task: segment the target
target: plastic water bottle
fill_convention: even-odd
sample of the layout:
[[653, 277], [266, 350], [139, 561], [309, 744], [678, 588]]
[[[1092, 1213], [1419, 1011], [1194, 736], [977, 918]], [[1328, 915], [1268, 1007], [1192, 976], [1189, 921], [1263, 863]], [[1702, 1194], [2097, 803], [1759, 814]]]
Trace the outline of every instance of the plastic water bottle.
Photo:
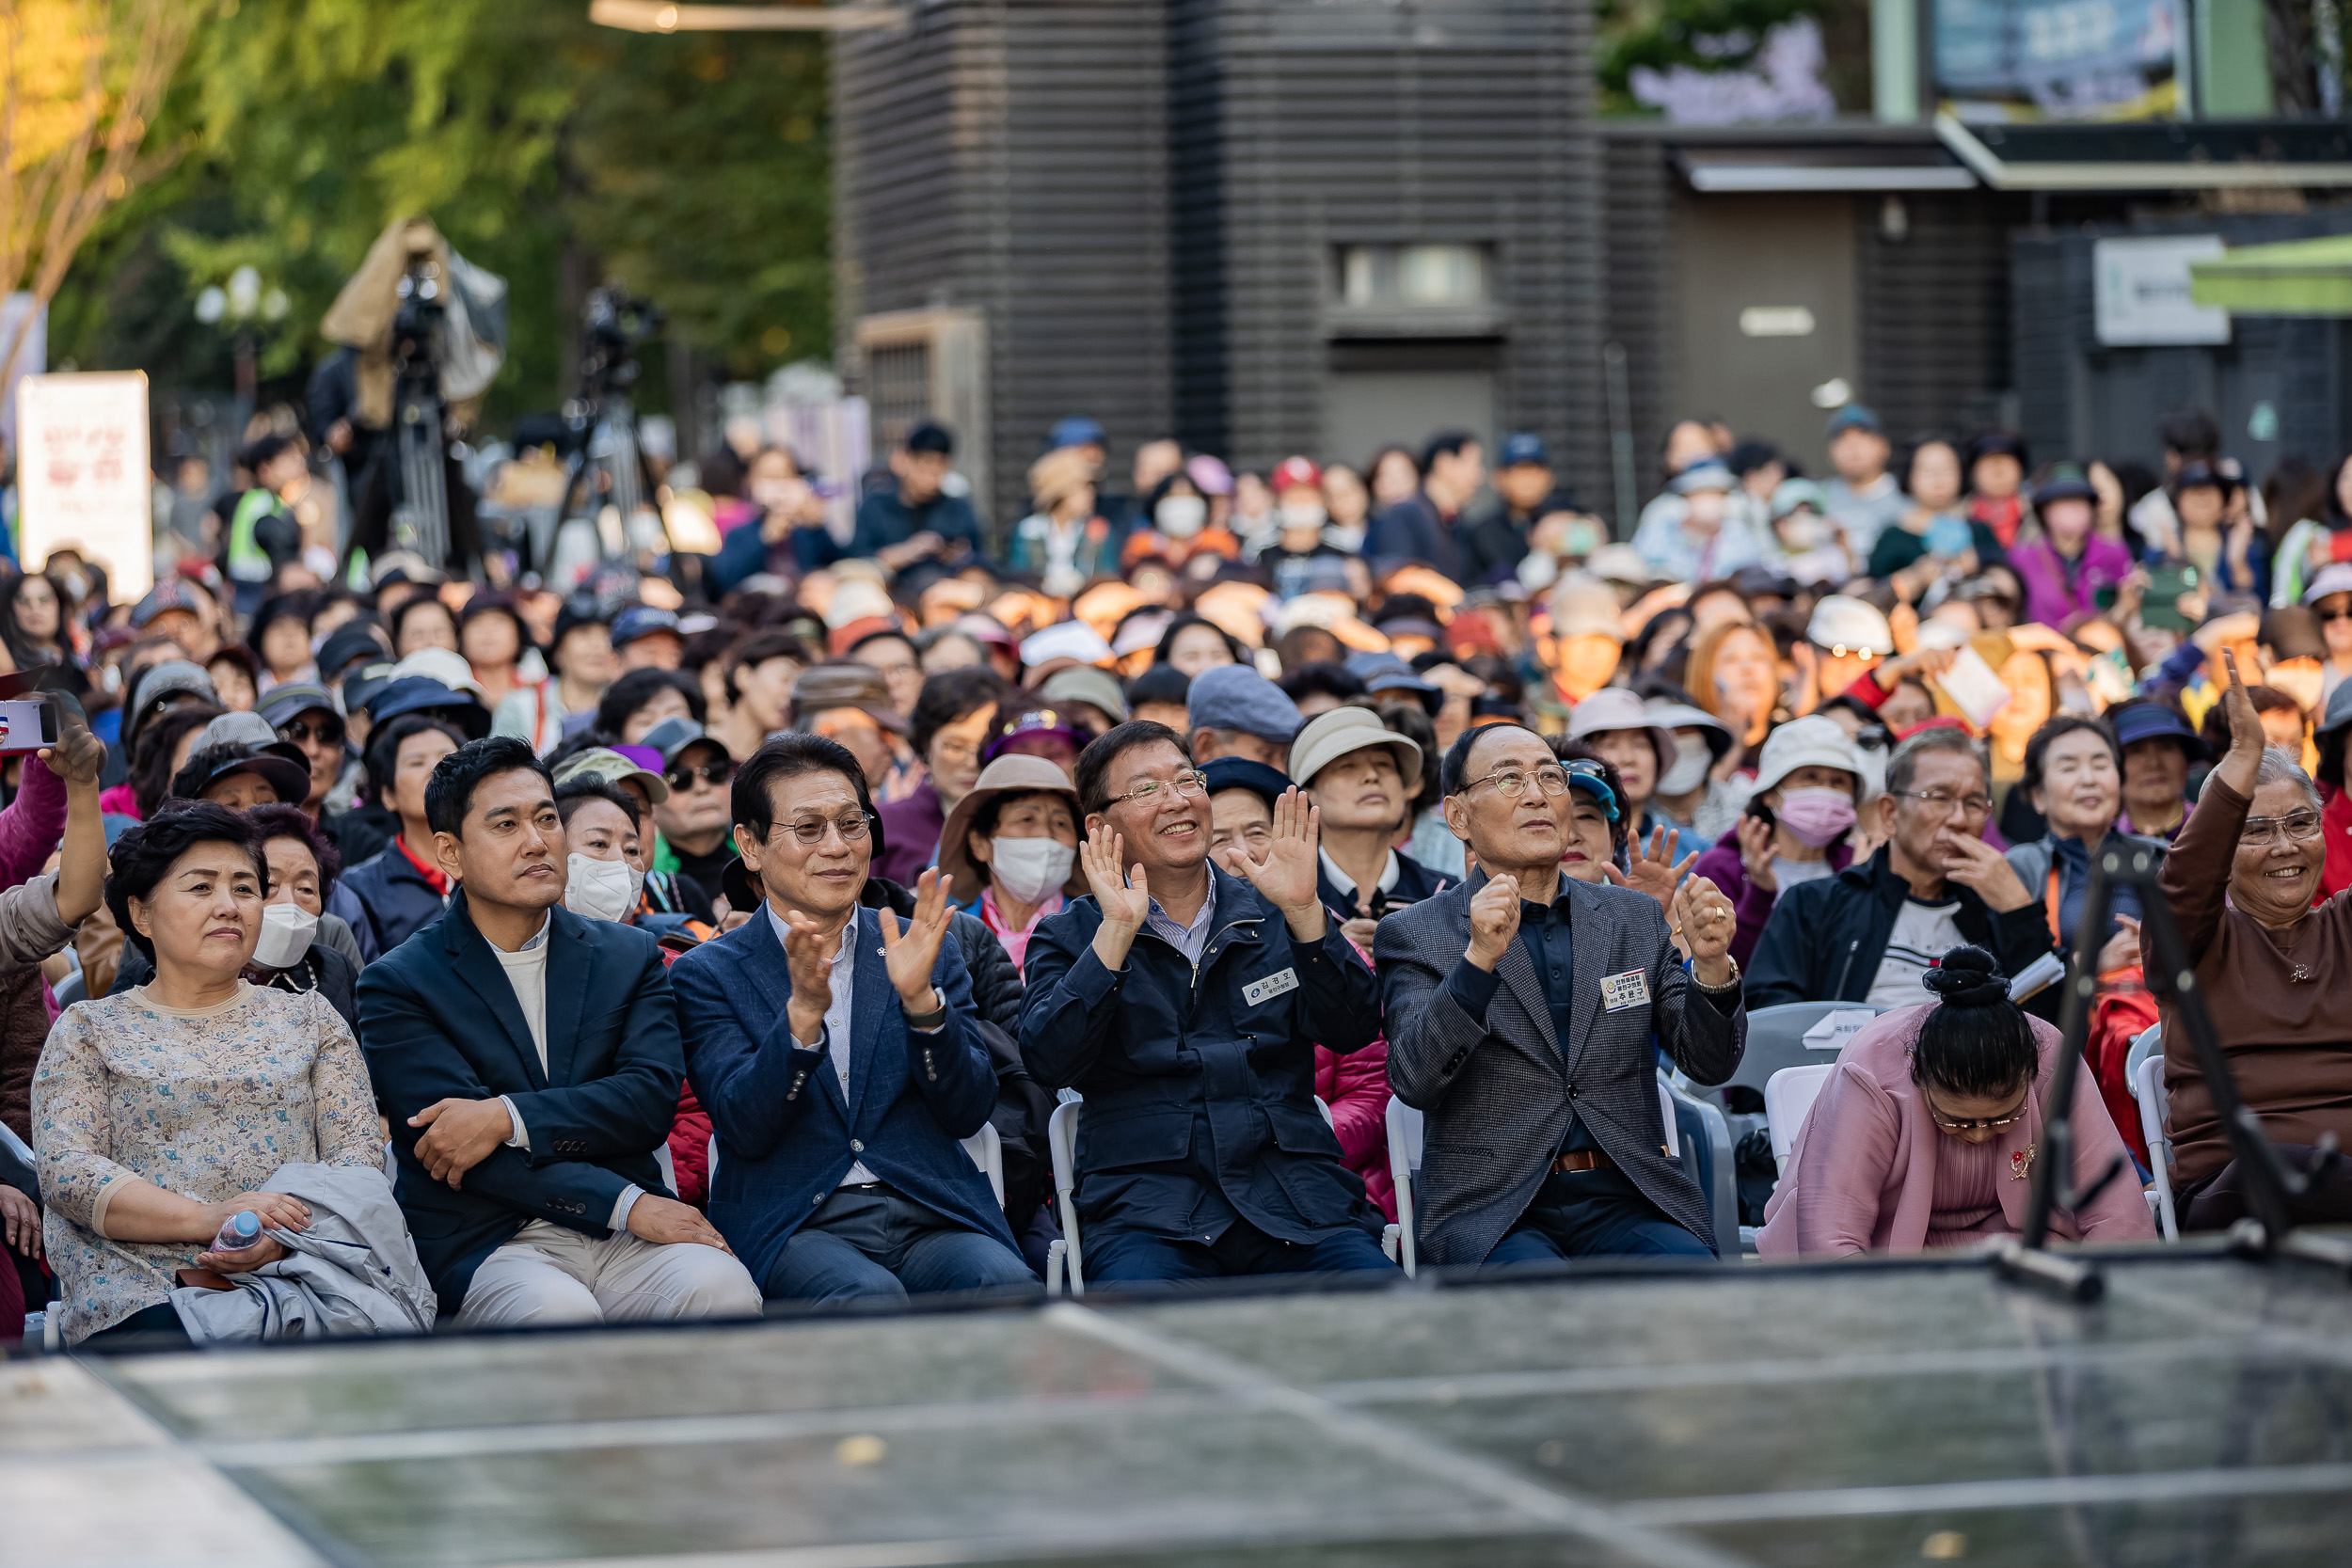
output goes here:
[[262, 1223], [252, 1211], [241, 1211], [231, 1215], [222, 1224], [210, 1250], [221, 1254], [243, 1252], [258, 1244], [262, 1233]]

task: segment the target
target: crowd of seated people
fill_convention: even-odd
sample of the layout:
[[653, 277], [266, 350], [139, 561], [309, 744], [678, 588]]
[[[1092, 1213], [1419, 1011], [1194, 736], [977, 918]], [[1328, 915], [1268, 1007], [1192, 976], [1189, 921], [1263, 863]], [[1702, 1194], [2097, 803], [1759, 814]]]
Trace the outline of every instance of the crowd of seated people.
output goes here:
[[[2011, 990], [2077, 947], [2096, 992], [2070, 1113], [2084, 1178], [2124, 1156], [2137, 1174], [2056, 1222], [2068, 1239], [2145, 1238], [2161, 1160], [2184, 1230], [2226, 1228], [2253, 1202], [2129, 888], [2083, 920], [2103, 850], [2152, 857], [2245, 1101], [2310, 1183], [2298, 1220], [2352, 1218], [2352, 1180], [2318, 1151], [2349, 1134], [2340, 895], [2351, 882], [2352, 461], [2247, 483], [2208, 419], [2165, 420], [2162, 474], [2124, 463], [2041, 465], [2012, 432], [1891, 439], [1867, 407], [1831, 418], [1821, 465], [1694, 420], [1667, 432], [1659, 494], [1617, 542], [1566, 493], [1540, 438], [1445, 436], [1357, 469], [1294, 457], [1258, 477], [1148, 442], [1120, 498], [1098, 432], [1048, 452], [1009, 557], [992, 559], [936, 425], [911, 432], [845, 549], [771, 451], [711, 504], [724, 547], [691, 569], [601, 566], [564, 595], [501, 569], [466, 582], [397, 552], [345, 587], [287, 562], [247, 616], [211, 564], [186, 560], [135, 605], [112, 604], [64, 551], [22, 598], [51, 618], [6, 645], [60, 715], [55, 745], [0, 760], [0, 1336], [30, 1313], [65, 1344], [751, 1317], [786, 1304], [1039, 1291], [1060, 1253], [1090, 1287], [1141, 1291], [1242, 1275], [1396, 1273], [1405, 1218], [1421, 1264], [1492, 1268], [1617, 1254], [1715, 1260], [1739, 1217], [1766, 1259], [1971, 1246], [2018, 1228], [2059, 1051], [2057, 987]], [[1660, 1100], [1660, 1078], [1735, 1117], [1756, 1108], [1731, 1088], [1758, 1017], [1793, 1003], [1867, 1010], [1818, 1096], [1747, 1214], [1726, 1217]], [[2166, 1137], [2146, 1141], [2128, 1059], [2151, 1028], [2160, 1040]], [[1062, 1209], [1048, 1123], [1066, 1100], [1077, 1123]], [[1418, 1116], [1422, 1162], [1400, 1184], [1389, 1126]]]

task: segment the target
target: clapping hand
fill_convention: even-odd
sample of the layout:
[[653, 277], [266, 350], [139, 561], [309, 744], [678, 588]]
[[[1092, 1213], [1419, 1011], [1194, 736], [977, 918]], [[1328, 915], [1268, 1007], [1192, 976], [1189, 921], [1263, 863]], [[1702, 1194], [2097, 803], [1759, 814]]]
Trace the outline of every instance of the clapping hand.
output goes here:
[[1100, 962], [1115, 972], [1123, 966], [1127, 951], [1147, 918], [1152, 901], [1143, 865], [1136, 863], [1130, 873], [1122, 870], [1124, 837], [1104, 823], [1090, 828], [1080, 848], [1080, 863], [1104, 919], [1091, 945]]
[[830, 974], [838, 948], [838, 934], [827, 935], [816, 920], [796, 911], [786, 913], [787, 929], [784, 944], [791, 986], [787, 1020], [794, 1043], [811, 1048], [818, 1042], [823, 1029], [823, 1020], [833, 999]]
[[1247, 877], [1261, 894], [1281, 910], [1294, 935], [1307, 941], [1321, 940], [1324, 924], [1318, 891], [1320, 810], [1295, 787], [1284, 792], [1273, 804], [1271, 829], [1263, 858], [1255, 856], [1237, 839], [1223, 850], [1223, 863], [1229, 872]]
[[1735, 826], [1738, 847], [1748, 884], [1761, 892], [1777, 895], [1777, 883], [1773, 863], [1774, 828], [1761, 816], [1743, 816]]
[[886, 971], [907, 1011], [931, 1013], [941, 1005], [931, 979], [951, 915], [947, 896], [952, 879], [934, 868], [924, 871], [916, 883], [916, 901], [902, 936], [895, 913], [886, 909], [879, 912]]
[[1678, 829], [1655, 828], [1652, 832], [1646, 849], [1632, 855], [1629, 873], [1620, 874], [1613, 865], [1603, 864], [1603, 876], [1612, 885], [1627, 886], [1648, 895], [1671, 916], [1675, 890], [1698, 856], [1694, 851], [1677, 861], [1674, 858], [1679, 838]]
[[1668, 914], [1674, 938], [1687, 948], [1701, 982], [1711, 986], [1728, 983], [1728, 968], [1724, 958], [1736, 930], [1736, 915], [1731, 902], [1709, 879], [1692, 877], [1674, 893]]

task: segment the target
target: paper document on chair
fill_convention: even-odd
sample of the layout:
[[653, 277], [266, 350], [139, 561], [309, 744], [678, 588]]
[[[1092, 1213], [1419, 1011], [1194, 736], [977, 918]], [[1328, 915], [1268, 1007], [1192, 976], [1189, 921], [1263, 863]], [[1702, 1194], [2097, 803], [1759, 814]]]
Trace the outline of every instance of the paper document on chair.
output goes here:
[[1838, 1009], [1826, 1014], [1802, 1036], [1803, 1045], [1814, 1050], [1836, 1052], [1841, 1051], [1851, 1037], [1878, 1016], [1872, 1008]]
[[2063, 978], [2066, 965], [2055, 953], [2044, 953], [2010, 981], [2010, 1000], [2013, 1003], [2022, 1002]]

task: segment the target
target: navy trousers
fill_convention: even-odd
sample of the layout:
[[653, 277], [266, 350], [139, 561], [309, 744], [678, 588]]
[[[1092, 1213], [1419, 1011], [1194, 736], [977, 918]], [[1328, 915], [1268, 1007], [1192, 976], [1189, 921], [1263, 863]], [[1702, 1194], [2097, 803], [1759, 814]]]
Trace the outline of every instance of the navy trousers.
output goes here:
[[1612, 1256], [1715, 1257], [1712, 1247], [1666, 1215], [1624, 1174], [1612, 1168], [1587, 1172], [1555, 1173], [1546, 1179], [1533, 1202], [1485, 1260], [1487, 1266]]
[[1374, 1235], [1356, 1227], [1342, 1228], [1307, 1244], [1279, 1241], [1237, 1218], [1215, 1243], [1172, 1240], [1131, 1230], [1082, 1231], [1082, 1273], [1089, 1287], [1099, 1284], [1143, 1287], [1237, 1276], [1395, 1270]]
[[873, 1188], [840, 1188], [787, 1243], [771, 1270], [763, 1294], [770, 1300], [839, 1301], [864, 1297], [903, 1298], [912, 1295], [980, 1291], [1037, 1291], [1039, 1284], [1023, 1259], [993, 1238], [954, 1224], [878, 1182]]

